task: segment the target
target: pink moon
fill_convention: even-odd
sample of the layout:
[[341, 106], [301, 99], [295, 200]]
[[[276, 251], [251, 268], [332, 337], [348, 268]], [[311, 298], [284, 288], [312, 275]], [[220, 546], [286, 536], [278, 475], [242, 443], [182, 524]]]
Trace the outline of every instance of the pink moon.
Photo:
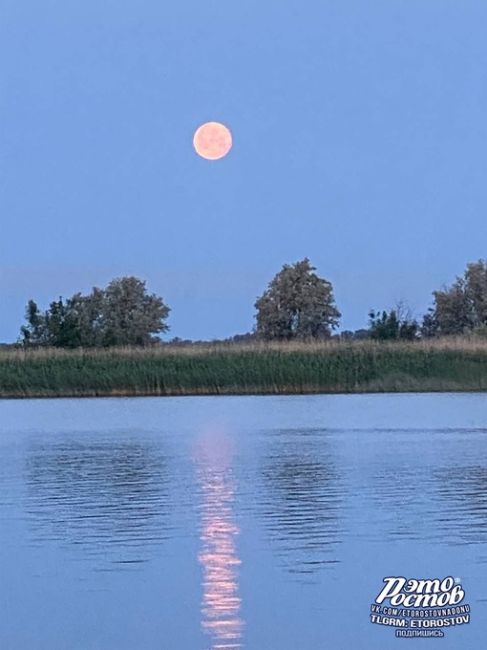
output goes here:
[[201, 125], [195, 132], [193, 140], [194, 149], [198, 155], [208, 160], [217, 160], [227, 155], [232, 147], [232, 135], [228, 127], [221, 123], [217, 122], [208, 122]]

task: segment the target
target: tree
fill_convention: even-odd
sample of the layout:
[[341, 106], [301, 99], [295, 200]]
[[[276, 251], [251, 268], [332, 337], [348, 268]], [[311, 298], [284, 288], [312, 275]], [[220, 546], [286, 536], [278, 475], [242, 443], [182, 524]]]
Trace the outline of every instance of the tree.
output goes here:
[[23, 345], [48, 345], [58, 347], [94, 347], [118, 345], [147, 345], [154, 341], [157, 334], [169, 330], [166, 321], [170, 310], [160, 297], [146, 292], [145, 282], [133, 277], [125, 277], [113, 280], [105, 289], [94, 288], [89, 295], [75, 294], [70, 298], [53, 301], [45, 312], [41, 313], [36, 303], [32, 300], [27, 304], [26, 315], [27, 324], [20, 329]]
[[439, 326], [434, 313], [433, 314], [434, 309], [429, 309], [427, 313], [423, 317], [421, 328], [421, 336], [425, 338], [431, 338], [437, 336], [438, 332]]
[[104, 345], [104, 323], [106, 307], [105, 306], [105, 291], [96, 287], [94, 287], [91, 293], [87, 296], [77, 293], [67, 300], [67, 326], [71, 334], [71, 338], [72, 347], [98, 347]]
[[255, 303], [257, 324], [256, 329], [257, 335], [265, 339], [281, 339], [285, 340], [294, 339], [329, 337], [332, 329], [336, 328], [340, 317], [340, 313], [335, 305], [332, 286], [330, 282], [319, 277], [314, 273], [315, 269], [307, 257], [301, 261], [291, 265], [284, 265], [282, 269], [273, 279], [264, 293]]
[[21, 334], [24, 344], [37, 343], [41, 342], [45, 333], [45, 318], [39, 310], [37, 303], [33, 300], [29, 300], [26, 307], [25, 318], [28, 324], [21, 327]]
[[483, 260], [476, 261], [478, 262], [468, 264], [465, 273], [465, 294], [468, 307], [469, 327], [474, 330], [487, 324], [487, 262]]
[[369, 314], [369, 326], [370, 338], [377, 340], [414, 340], [418, 338], [419, 328], [417, 321], [413, 319], [409, 310], [400, 302], [396, 309], [390, 310], [390, 312], [382, 311], [382, 313], [372, 310]]
[[482, 259], [476, 262], [468, 264], [463, 276], [457, 278], [451, 287], [434, 292], [434, 305], [427, 317], [426, 327], [434, 325], [434, 334], [441, 335], [463, 334], [481, 329], [487, 324], [487, 262]]
[[126, 277], [111, 281], [104, 293], [103, 318], [103, 337], [105, 345], [146, 345], [153, 341], [153, 334], [169, 331], [165, 320], [169, 314], [170, 308], [155, 294], [147, 295], [144, 282], [134, 277]]
[[377, 340], [394, 340], [399, 338], [399, 322], [396, 314], [394, 310], [389, 313], [384, 310], [382, 313], [371, 310], [369, 313], [369, 322], [370, 338]]

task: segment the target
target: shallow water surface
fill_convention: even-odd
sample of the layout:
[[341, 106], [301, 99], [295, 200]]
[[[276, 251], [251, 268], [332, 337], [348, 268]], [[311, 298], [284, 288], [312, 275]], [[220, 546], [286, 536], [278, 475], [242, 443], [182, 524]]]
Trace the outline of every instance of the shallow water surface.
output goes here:
[[[487, 396], [478, 394], [380, 395], [259, 397], [209, 397], [0, 401], [0, 648], [16, 650], [212, 650], [245, 648], [252, 650], [390, 649], [398, 646], [485, 649], [487, 622]], [[396, 639], [392, 628], [370, 623], [370, 608], [386, 576], [460, 579], [471, 609], [471, 623], [446, 630], [443, 639]]]

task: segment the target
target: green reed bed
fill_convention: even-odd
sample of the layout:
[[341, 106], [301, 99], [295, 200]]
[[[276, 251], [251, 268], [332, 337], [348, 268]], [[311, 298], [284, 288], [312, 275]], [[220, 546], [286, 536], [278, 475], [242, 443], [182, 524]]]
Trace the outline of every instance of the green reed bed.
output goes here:
[[52, 349], [0, 351], [0, 397], [147, 395], [280, 394], [418, 391], [487, 391], [487, 342], [470, 339], [450, 339], [432, 342], [396, 343], [351, 342], [268, 344], [223, 344], [165, 345], [151, 349], [81, 350], [68, 351]]

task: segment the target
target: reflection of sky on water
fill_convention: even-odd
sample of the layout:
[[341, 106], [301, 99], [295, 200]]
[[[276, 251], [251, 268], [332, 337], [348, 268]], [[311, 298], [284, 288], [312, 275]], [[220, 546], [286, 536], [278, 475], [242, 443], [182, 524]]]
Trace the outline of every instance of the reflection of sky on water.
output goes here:
[[36, 444], [31, 446], [26, 462], [27, 497], [25, 506], [32, 532], [32, 543], [40, 546], [49, 540], [83, 548], [83, 555], [97, 560], [93, 568], [106, 570], [114, 565], [134, 565], [146, 562], [170, 533], [167, 523], [168, 491], [167, 462], [159, 449], [132, 442], [79, 442], [69, 440], [45, 446]]
[[[487, 468], [481, 450], [485, 447], [486, 429], [452, 429], [413, 430], [396, 429], [390, 430], [362, 430], [343, 434], [340, 465], [343, 471], [348, 467], [350, 488], [355, 495], [349, 512], [354, 531], [363, 541], [380, 542], [410, 542], [448, 545], [481, 544], [487, 541]], [[358, 450], [353, 464], [352, 446]]]
[[200, 536], [201, 544], [199, 559], [203, 571], [202, 584], [201, 624], [203, 630], [210, 640], [210, 650], [235, 650], [242, 647], [243, 622], [240, 617], [241, 601], [239, 594], [238, 573], [240, 563], [235, 542], [239, 531], [234, 519], [234, 489], [231, 464], [231, 449], [227, 440], [220, 436], [212, 437], [207, 435], [198, 447], [196, 455], [197, 469], [201, 500], [200, 510], [201, 522]]
[[434, 476], [436, 483], [437, 498], [442, 500], [445, 505], [438, 517], [438, 525], [440, 529], [451, 544], [485, 544], [487, 540], [487, 472], [486, 461], [479, 463], [445, 468], [441, 471], [435, 471]]
[[321, 569], [339, 562], [338, 548], [343, 536], [341, 517], [345, 495], [342, 477], [338, 475], [331, 452], [322, 431], [310, 431], [290, 430], [278, 435], [266, 434], [269, 441], [262, 470], [263, 486], [259, 509], [259, 514], [264, 524], [273, 547], [281, 565], [301, 579], [311, 579]]
[[[461, 577], [472, 611], [472, 624], [451, 630], [441, 642], [442, 650], [485, 648], [487, 553], [487, 417], [485, 394], [453, 396], [326, 396], [286, 398], [201, 398], [118, 400], [43, 400], [0, 402], [0, 571], [1, 649], [102, 648], [106, 650], [243, 650], [290, 650], [314, 648], [389, 650], [394, 642], [392, 630], [369, 624], [367, 610], [385, 575], [431, 578], [449, 575]], [[200, 435], [206, 421], [223, 422], [227, 435]], [[424, 646], [425, 640], [411, 640], [405, 645]]]

